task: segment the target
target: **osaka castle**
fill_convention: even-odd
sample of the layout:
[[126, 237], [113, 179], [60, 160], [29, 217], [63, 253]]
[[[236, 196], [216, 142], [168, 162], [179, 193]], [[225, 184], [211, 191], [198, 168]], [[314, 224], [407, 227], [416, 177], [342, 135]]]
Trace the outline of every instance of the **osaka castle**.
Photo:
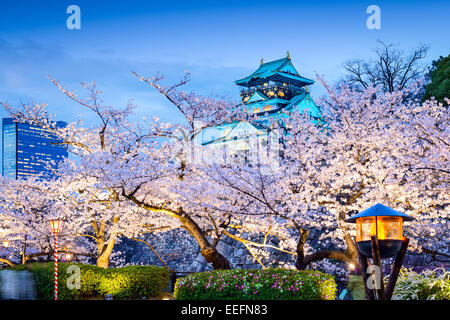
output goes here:
[[269, 155], [271, 149], [275, 150], [278, 157], [278, 143], [280, 139], [280, 133], [272, 132], [270, 124], [275, 121], [279, 123], [289, 116], [289, 112], [296, 110], [302, 113], [307, 112], [315, 123], [321, 119], [321, 111], [310, 96], [308, 86], [314, 84], [313, 80], [301, 76], [294, 66], [288, 52], [285, 58], [267, 62], [261, 62], [257, 70], [248, 76], [236, 81], [236, 85], [241, 87], [242, 104], [246, 112], [253, 114], [252, 121], [226, 123], [221, 125], [203, 130], [201, 137], [203, 153], [203, 158], [207, 155], [211, 157], [216, 161], [228, 163], [237, 162], [248, 162], [251, 157], [257, 155]]

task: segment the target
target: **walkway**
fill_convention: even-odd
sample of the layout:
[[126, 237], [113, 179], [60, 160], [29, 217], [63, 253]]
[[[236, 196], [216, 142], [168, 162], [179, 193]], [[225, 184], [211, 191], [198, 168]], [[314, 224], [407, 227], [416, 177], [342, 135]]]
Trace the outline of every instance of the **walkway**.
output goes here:
[[0, 299], [7, 300], [33, 300], [37, 298], [33, 279], [31, 273], [27, 271], [0, 270]]

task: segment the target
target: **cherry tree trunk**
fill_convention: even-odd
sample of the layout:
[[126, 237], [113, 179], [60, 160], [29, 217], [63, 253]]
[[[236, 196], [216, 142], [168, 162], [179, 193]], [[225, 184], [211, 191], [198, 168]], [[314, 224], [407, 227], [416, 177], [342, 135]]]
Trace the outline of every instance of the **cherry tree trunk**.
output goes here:
[[231, 269], [231, 266], [227, 258], [220, 253], [208, 240], [204, 234], [202, 230], [195, 221], [188, 216], [184, 215], [179, 215], [178, 218], [186, 228], [196, 240], [200, 247], [201, 253], [207, 262], [211, 264], [214, 269]]
[[110, 239], [109, 243], [99, 255], [97, 259], [97, 261], [96, 265], [99, 267], [104, 268], [108, 268], [109, 266], [109, 260], [115, 243], [115, 239]]
[[227, 258], [224, 256], [214, 248], [210, 247], [201, 250], [201, 253], [206, 260], [208, 262], [212, 265], [214, 269], [231, 269], [231, 266]]
[[96, 265], [101, 268], [103, 268], [107, 269], [109, 266], [109, 253], [108, 255], [104, 253], [97, 258], [97, 260]]

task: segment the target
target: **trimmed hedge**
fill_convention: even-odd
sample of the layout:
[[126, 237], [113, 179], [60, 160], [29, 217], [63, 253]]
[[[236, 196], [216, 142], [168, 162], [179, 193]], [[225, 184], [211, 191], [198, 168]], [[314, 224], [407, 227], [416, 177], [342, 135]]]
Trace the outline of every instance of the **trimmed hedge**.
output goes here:
[[[58, 263], [58, 298], [62, 300], [73, 300], [98, 297], [104, 297], [108, 294], [112, 294], [115, 299], [140, 299], [143, 297], [156, 297], [161, 295], [163, 291], [169, 284], [169, 273], [165, 268], [152, 266], [129, 266], [121, 268], [117, 268], [105, 269], [92, 265], [73, 263]], [[10, 269], [17, 270], [28, 270], [32, 272], [35, 280], [38, 297], [43, 300], [52, 300], [54, 289], [54, 263], [31, 263], [31, 264], [16, 266]], [[80, 288], [69, 289], [67, 280], [75, 274], [67, 272], [67, 268], [72, 265], [80, 267]]]
[[181, 300], [265, 300], [334, 300], [336, 295], [336, 284], [332, 276], [318, 271], [314, 271], [310, 270], [300, 271], [277, 268], [263, 270], [255, 269], [215, 270], [192, 274], [183, 278], [177, 280], [174, 293], [175, 298]]

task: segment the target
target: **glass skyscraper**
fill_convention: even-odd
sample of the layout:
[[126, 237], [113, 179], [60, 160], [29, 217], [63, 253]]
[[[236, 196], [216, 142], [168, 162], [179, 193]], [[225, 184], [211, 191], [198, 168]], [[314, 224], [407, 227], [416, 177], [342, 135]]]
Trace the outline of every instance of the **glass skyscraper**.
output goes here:
[[[2, 123], [2, 176], [9, 177], [15, 179], [25, 179], [30, 176], [37, 176], [48, 179], [51, 175], [51, 171], [48, 167], [49, 165], [53, 168], [68, 155], [66, 145], [54, 144], [62, 142], [57, 137], [48, 130], [38, 126], [17, 122], [11, 118], [3, 118]], [[66, 123], [58, 120], [57, 127], [65, 127]]]

